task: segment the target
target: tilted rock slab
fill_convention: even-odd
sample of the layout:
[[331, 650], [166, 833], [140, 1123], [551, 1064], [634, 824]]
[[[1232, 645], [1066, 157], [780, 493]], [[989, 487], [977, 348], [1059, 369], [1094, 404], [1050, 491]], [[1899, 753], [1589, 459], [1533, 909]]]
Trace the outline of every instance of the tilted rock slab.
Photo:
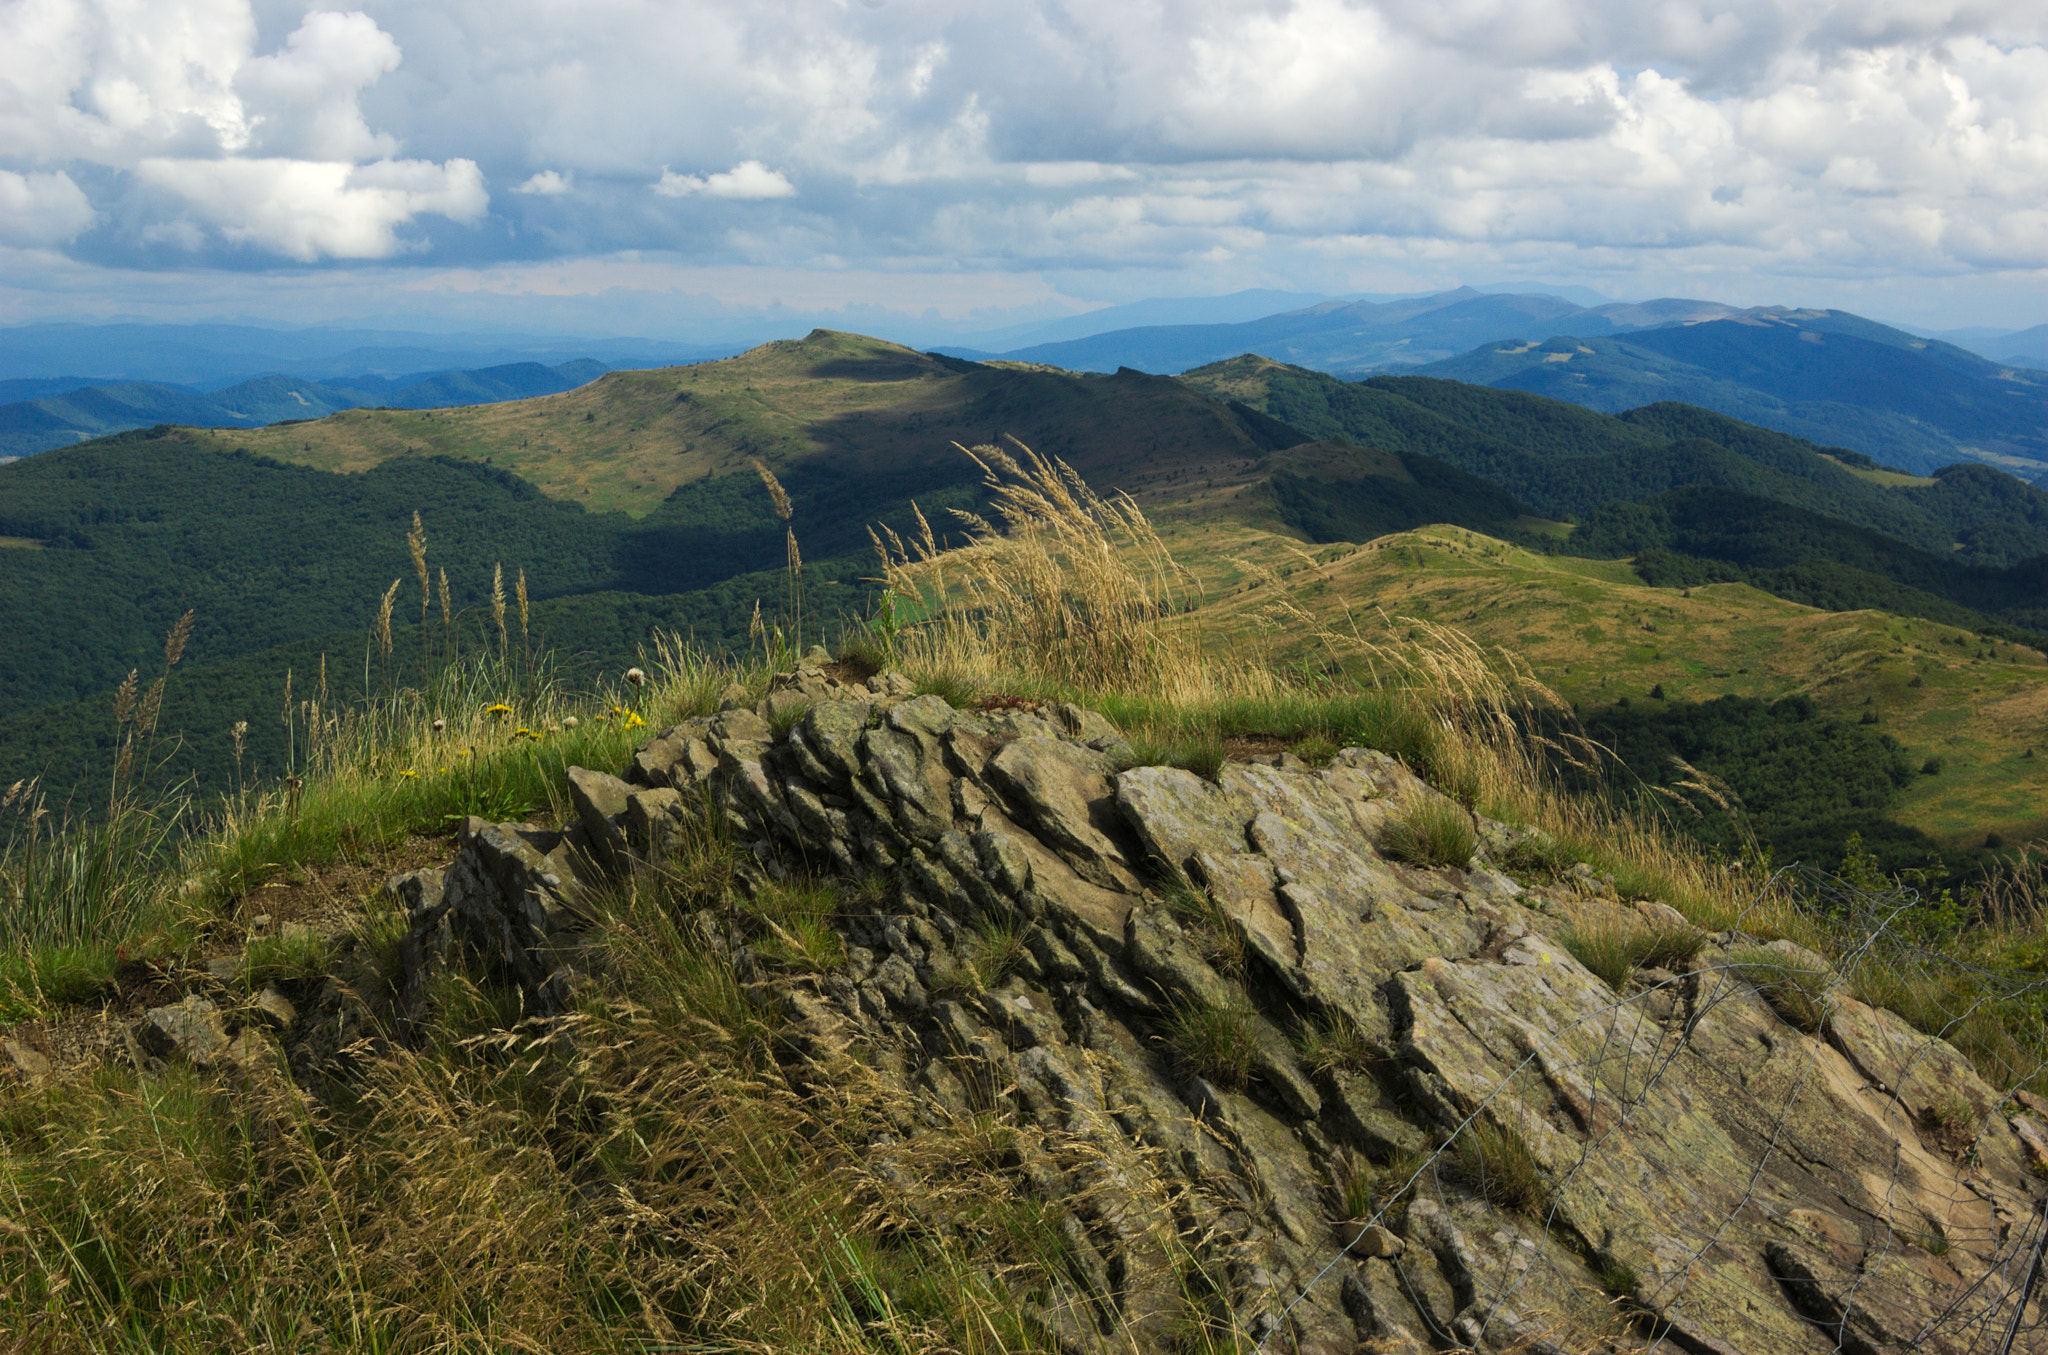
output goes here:
[[[1194, 1240], [1241, 1328], [1278, 1351], [1622, 1349], [1662, 1339], [1688, 1353], [1995, 1350], [2035, 1257], [2048, 1129], [2005, 1112], [1960, 1054], [1887, 1013], [1839, 999], [1826, 1036], [1794, 1030], [1719, 960], [1721, 937], [1685, 976], [1646, 973], [1624, 998], [1547, 937], [1552, 906], [1477, 859], [1466, 869], [1427, 870], [1388, 860], [1375, 848], [1390, 820], [1437, 794], [1386, 754], [1348, 749], [1327, 768], [1228, 764], [1214, 783], [1173, 768], [1118, 769], [1116, 731], [1090, 712], [958, 712], [934, 697], [861, 699], [879, 689], [780, 684], [781, 704], [687, 721], [643, 744], [622, 779], [579, 769], [570, 776], [579, 822], [567, 835], [472, 821], [447, 872], [409, 878], [408, 993], [461, 942], [519, 985], [536, 1013], [561, 1009], [578, 878], [661, 858], [694, 814], [717, 815], [761, 881], [807, 874], [885, 878], [888, 903], [844, 922], [849, 960], [834, 972], [779, 980], [794, 1046], [822, 1057], [860, 1038], [907, 1085], [964, 1114], [1006, 1094], [1019, 1114], [1097, 1146], [1096, 1167], [1033, 1179], [1072, 1203], [1075, 1252], [1095, 1305], [1093, 1323], [1046, 1317], [1067, 1349], [1172, 1350], [1186, 1309], [1175, 1257]], [[1254, 1051], [1242, 1086], [1221, 1085], [1174, 1057], [1164, 1035], [1177, 1012], [1237, 1003]], [[1541, 1170], [1536, 1202], [1516, 1210], [1487, 1202], [1467, 1154], [1426, 1150], [1481, 1129], [1519, 1139]], [[1335, 1184], [1358, 1155], [1415, 1169], [1419, 1190], [1376, 1220], [1344, 1220]], [[1302, 1066], [1284, 1032], [1342, 1017], [1383, 1054], [1372, 1074]], [[1024, 940], [1016, 974], [984, 992], [957, 981], [985, 928], [1011, 929]], [[1167, 902], [1202, 892], [1235, 933], [1244, 970], [1227, 974], [1215, 934]], [[2017, 1349], [2043, 1350], [2038, 1301], [2021, 1314]], [[1510, 842], [1516, 830], [1481, 820], [1480, 842]]]

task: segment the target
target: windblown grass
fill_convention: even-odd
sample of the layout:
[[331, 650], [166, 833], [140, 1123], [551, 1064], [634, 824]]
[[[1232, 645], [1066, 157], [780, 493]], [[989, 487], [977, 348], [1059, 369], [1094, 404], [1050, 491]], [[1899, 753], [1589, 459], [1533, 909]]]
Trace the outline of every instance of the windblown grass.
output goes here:
[[[438, 1035], [413, 1054], [391, 1047], [361, 1060], [354, 1097], [330, 1108], [308, 1099], [275, 1061], [256, 1063], [233, 1099], [187, 1070], [141, 1080], [119, 1067], [45, 1091], [0, 1090], [1, 1326], [40, 1349], [334, 1348], [387, 1350], [735, 1350], [1019, 1352], [1046, 1348], [1047, 1336], [1016, 1300], [1050, 1313], [1087, 1302], [1072, 1283], [1065, 1217], [1078, 1204], [1024, 1195], [1006, 1163], [1047, 1153], [1038, 1131], [1017, 1123], [953, 1118], [897, 1092], [855, 1059], [807, 1067], [801, 1087], [785, 1079], [772, 1052], [781, 1026], [691, 917], [752, 916], [786, 930], [839, 905], [836, 892], [802, 884], [742, 900], [700, 887], [733, 877], [716, 835], [699, 835], [676, 870], [599, 901], [595, 938], [617, 979], [561, 1024], [528, 1027], [474, 984], [445, 1003]], [[910, 1117], [920, 1128], [910, 1139], [890, 1131]]]

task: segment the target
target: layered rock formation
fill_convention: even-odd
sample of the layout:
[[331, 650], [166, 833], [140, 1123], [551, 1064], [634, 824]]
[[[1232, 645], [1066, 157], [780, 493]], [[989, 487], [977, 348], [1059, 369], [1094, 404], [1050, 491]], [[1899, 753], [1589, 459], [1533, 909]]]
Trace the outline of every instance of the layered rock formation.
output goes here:
[[[735, 932], [723, 944], [789, 1021], [788, 1057], [826, 1059], [856, 1043], [903, 1085], [960, 1114], [998, 1108], [1092, 1147], [1079, 1167], [1026, 1163], [1033, 1188], [1073, 1201], [1075, 1267], [1094, 1308], [1042, 1317], [1068, 1349], [1174, 1350], [1192, 1273], [1243, 1332], [1279, 1351], [1620, 1350], [1659, 1341], [1686, 1352], [1905, 1352], [2048, 1348], [2027, 1290], [2039, 1276], [2047, 1133], [1983, 1083], [1953, 1047], [1844, 997], [1818, 1035], [1789, 1026], [1726, 959], [1748, 937], [1709, 935], [1684, 973], [1642, 971], [1617, 993], [1552, 938], [1565, 911], [1673, 916], [1584, 878], [1523, 885], [1502, 872], [1518, 831], [1481, 820], [1472, 860], [1429, 868], [1392, 860], [1379, 845], [1437, 793], [1385, 754], [1352, 748], [1317, 770], [1290, 759], [1227, 765], [1214, 783], [1173, 767], [1136, 767], [1107, 721], [1072, 707], [965, 712], [883, 683], [841, 687], [814, 671], [784, 678], [766, 703], [686, 722], [646, 742], [621, 777], [579, 768], [570, 778], [579, 821], [562, 832], [470, 821], [453, 865], [393, 882], [411, 911], [402, 1002], [417, 1019], [436, 967], [469, 954], [521, 989], [534, 1013], [558, 1011], [579, 980], [577, 892], [595, 876], [659, 862], [702, 815], [743, 849], [751, 888], [802, 877], [858, 877], [871, 906], [838, 918], [844, 963], [778, 970]], [[1320, 1060], [1302, 1055], [1306, 1030], [1326, 1032]]]

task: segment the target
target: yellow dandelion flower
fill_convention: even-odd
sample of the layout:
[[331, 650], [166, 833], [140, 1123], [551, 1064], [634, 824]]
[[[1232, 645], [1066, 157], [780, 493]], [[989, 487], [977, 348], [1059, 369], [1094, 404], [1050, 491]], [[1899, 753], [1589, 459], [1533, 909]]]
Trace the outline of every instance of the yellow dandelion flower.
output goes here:
[[511, 713], [512, 709], [509, 705], [502, 703], [494, 703], [484, 708], [483, 714], [501, 717]]
[[402, 769], [398, 774], [404, 778], [417, 779], [418, 775], [416, 771], [409, 769]]

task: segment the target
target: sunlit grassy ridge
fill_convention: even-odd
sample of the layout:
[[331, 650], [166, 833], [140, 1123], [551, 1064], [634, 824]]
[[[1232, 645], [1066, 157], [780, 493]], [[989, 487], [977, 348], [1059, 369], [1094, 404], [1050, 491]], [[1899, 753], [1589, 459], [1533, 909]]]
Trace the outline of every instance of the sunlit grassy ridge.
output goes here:
[[[1406, 617], [1442, 622], [1512, 651], [1567, 700], [1593, 707], [1625, 697], [1643, 703], [1654, 688], [1673, 701], [1736, 695], [1770, 699], [1805, 693], [1828, 711], [1854, 719], [1868, 711], [1920, 761], [1940, 757], [1941, 774], [1916, 779], [1895, 813], [1903, 821], [1959, 846], [1977, 846], [1989, 830], [2016, 842], [2048, 834], [2048, 661], [2037, 651], [1939, 624], [1873, 612], [1825, 612], [1784, 601], [1736, 583], [1684, 590], [1648, 588], [1626, 563], [1541, 555], [1458, 528], [1433, 528], [1389, 535], [1363, 546], [1304, 547], [1283, 538], [1230, 533], [1220, 527], [1173, 536], [1180, 555], [1208, 560], [1207, 578], [1221, 596], [1208, 610], [1210, 629], [1224, 637], [1274, 633], [1267, 617], [1279, 596], [1334, 628], [1381, 640], [1403, 632]], [[1274, 649], [1281, 662], [1321, 663], [1326, 657], [1322, 643], [1298, 628]]]
[[951, 442], [980, 443], [1005, 430], [1073, 462], [1092, 482], [1155, 498], [1207, 480], [1246, 476], [1264, 448], [1219, 401], [1166, 378], [988, 367], [927, 355], [884, 341], [820, 329], [804, 339], [769, 343], [732, 359], [677, 368], [611, 373], [573, 392], [518, 403], [420, 412], [358, 410], [300, 426], [207, 432], [218, 444], [332, 471], [358, 471], [399, 456], [440, 454], [490, 462], [571, 503], [644, 515], [677, 488], [710, 477], [745, 473], [756, 458], [778, 469], [822, 453], [854, 468], [900, 471], [907, 465], [942, 463], [953, 474]]

